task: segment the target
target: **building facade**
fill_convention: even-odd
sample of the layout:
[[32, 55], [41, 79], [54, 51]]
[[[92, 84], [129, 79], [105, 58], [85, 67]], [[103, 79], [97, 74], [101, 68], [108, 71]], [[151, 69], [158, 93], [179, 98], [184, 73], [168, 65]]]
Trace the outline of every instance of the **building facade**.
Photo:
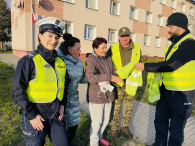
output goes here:
[[[57, 17], [64, 21], [66, 25], [66, 29], [65, 31], [80, 39], [81, 43], [81, 58], [85, 60], [86, 53], [90, 53], [93, 51], [92, 44], [93, 39], [100, 36], [106, 38], [108, 41], [107, 47], [118, 41], [118, 31], [122, 26], [130, 27], [132, 40], [140, 45], [142, 51], [142, 55], [152, 58], [155, 56], [163, 58], [164, 53], [164, 49], [170, 42], [168, 41], [169, 35], [167, 32], [166, 23], [168, 16], [175, 12], [181, 12], [187, 15], [189, 22], [188, 27], [194, 37], [195, 35], [195, 4], [194, 0], [33, 0], [33, 8], [37, 22], [44, 17]], [[33, 26], [33, 36], [36, 41], [32, 42], [31, 27], [31, 4], [30, 0], [11, 0], [12, 38], [12, 42], [13, 54], [19, 57], [21, 57], [33, 50], [32, 44], [33, 42], [36, 50], [38, 43], [38, 29], [35, 23]], [[59, 41], [63, 41], [62, 37]]]

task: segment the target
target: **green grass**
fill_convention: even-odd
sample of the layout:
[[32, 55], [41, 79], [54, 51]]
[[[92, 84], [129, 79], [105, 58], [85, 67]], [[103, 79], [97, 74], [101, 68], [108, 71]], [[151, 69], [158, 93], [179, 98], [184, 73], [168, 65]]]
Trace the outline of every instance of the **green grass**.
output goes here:
[[[25, 144], [24, 136], [23, 136], [21, 123], [19, 111], [19, 107], [12, 101], [11, 90], [12, 92], [12, 79], [14, 74], [14, 70], [12, 66], [8, 66], [4, 63], [0, 61], [0, 146], [24, 146]], [[90, 116], [82, 111], [81, 112], [81, 119], [76, 136], [73, 142], [78, 145], [81, 146], [89, 146], [89, 131], [91, 122], [90, 117]], [[111, 146], [120, 146], [125, 143], [131, 141], [140, 146], [143, 145], [133, 140], [130, 140], [122, 136], [117, 140], [115, 140], [111, 137], [111, 133], [109, 125], [104, 132], [104, 137], [109, 141]], [[53, 146], [47, 136], [45, 146]]]
[[3, 53], [10, 53], [11, 55], [12, 51], [2, 51], [1, 49], [0, 54]]

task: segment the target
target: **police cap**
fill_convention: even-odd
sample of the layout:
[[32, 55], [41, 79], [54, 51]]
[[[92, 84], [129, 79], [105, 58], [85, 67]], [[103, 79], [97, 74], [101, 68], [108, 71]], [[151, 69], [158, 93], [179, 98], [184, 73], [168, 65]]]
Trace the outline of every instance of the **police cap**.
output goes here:
[[65, 27], [65, 23], [61, 20], [57, 18], [53, 17], [47, 17], [45, 18], [44, 18], [38, 21], [37, 25], [39, 28], [39, 32], [42, 33], [40, 32], [45, 32], [45, 31], [53, 33], [59, 35], [60, 37]]

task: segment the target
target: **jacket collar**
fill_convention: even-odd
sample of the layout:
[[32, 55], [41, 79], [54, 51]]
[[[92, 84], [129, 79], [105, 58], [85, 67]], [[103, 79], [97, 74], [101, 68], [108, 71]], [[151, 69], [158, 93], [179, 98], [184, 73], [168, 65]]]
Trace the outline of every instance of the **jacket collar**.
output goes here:
[[173, 38], [169, 38], [168, 40], [175, 44], [185, 36], [190, 33], [189, 29], [187, 29], [184, 33], [178, 36]]
[[62, 51], [62, 47], [60, 50], [60, 46], [57, 50], [58, 56], [63, 59], [65, 59], [75, 64], [77, 63], [79, 58], [76, 58], [70, 55], [68, 54], [70, 53], [66, 53], [66, 56]]
[[105, 59], [105, 56], [100, 56], [95, 53], [95, 52], [94, 50], [91, 54], [95, 57], [99, 59]]
[[49, 62], [55, 59], [56, 59], [57, 55], [57, 53], [55, 49], [51, 51], [48, 50], [40, 43], [38, 46], [37, 50], [40, 55], [47, 61]]

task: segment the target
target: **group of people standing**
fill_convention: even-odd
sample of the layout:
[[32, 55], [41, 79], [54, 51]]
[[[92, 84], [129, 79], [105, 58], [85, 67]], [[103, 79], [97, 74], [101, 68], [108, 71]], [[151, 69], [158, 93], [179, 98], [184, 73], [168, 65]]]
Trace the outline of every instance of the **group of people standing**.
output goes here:
[[[81, 51], [81, 47], [80, 40], [67, 33], [63, 34], [64, 41], [57, 48], [61, 34], [65, 27], [63, 22], [59, 19], [51, 17], [44, 18], [37, 23], [39, 29], [39, 33], [38, 37], [39, 43], [37, 50], [31, 52], [19, 60], [13, 80], [13, 89], [12, 93], [14, 102], [20, 106], [21, 122], [26, 143], [26, 146], [44, 146], [47, 134], [54, 146], [71, 146], [80, 122], [80, 112], [78, 90], [79, 83], [88, 83], [87, 98], [91, 119], [90, 136], [90, 146], [98, 146], [100, 142], [103, 145], [108, 146], [109, 142], [103, 138], [103, 133], [109, 122], [112, 106], [114, 106], [113, 117], [112, 115], [110, 124], [112, 137], [116, 139], [120, 137], [118, 131], [122, 102], [123, 108], [120, 131], [125, 137], [132, 138], [133, 134], [129, 130], [130, 120], [133, 108], [133, 104], [135, 99], [135, 93], [141, 82], [137, 76], [141, 76], [140, 70], [144, 70], [148, 72], [164, 72], [168, 77], [162, 75], [162, 82], [160, 88], [161, 97], [157, 104], [155, 119], [156, 136], [154, 146], [167, 146], [168, 128], [170, 132], [168, 146], [181, 146], [184, 139], [184, 135], [183, 131], [187, 120], [192, 112], [193, 101], [195, 85], [194, 74], [195, 70], [191, 68], [194, 64], [195, 54], [193, 51], [195, 44], [194, 38], [190, 36], [190, 32], [187, 28], [188, 21], [186, 15], [179, 13], [174, 13], [167, 19], [167, 30], [171, 37], [172, 44], [168, 46], [164, 62], [141, 64], [141, 50], [139, 44], [133, 42], [130, 36], [130, 31], [128, 27], [124, 27], [120, 28], [118, 34], [120, 40], [116, 43], [111, 45], [107, 51], [107, 39], [100, 37], [95, 38], [92, 44], [93, 51], [86, 61], [86, 71], [84, 71], [82, 62], [79, 58]], [[106, 88], [107, 84], [115, 88], [111, 90]], [[128, 65], [132, 66], [130, 70], [134, 72], [127, 72]], [[121, 70], [128, 76], [121, 75]], [[180, 75], [185, 73], [185, 76], [181, 79]], [[181, 59], [182, 54], [188, 55]], [[181, 68], [178, 73], [177, 68]], [[182, 81], [186, 81], [183, 86]], [[173, 83], [177, 81], [177, 85]], [[171, 120], [169, 127], [169, 119]]]

